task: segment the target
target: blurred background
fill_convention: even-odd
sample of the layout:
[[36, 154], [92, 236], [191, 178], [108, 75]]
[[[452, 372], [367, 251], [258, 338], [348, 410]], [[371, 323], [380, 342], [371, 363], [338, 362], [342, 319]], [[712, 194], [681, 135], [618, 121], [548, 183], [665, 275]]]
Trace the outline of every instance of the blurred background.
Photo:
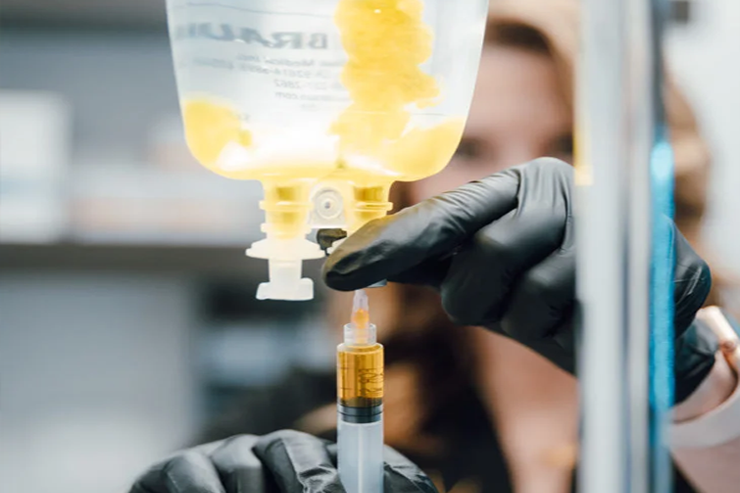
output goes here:
[[[256, 284], [266, 277], [266, 263], [244, 257], [244, 248], [260, 236], [259, 185], [222, 179], [200, 167], [188, 154], [183, 141], [164, 15], [164, 0], [2, 0], [0, 28], [0, 492], [110, 493], [124, 491], [134, 474], [169, 451], [188, 444], [198, 427], [225, 406], [236, 390], [270, 385], [292, 365], [332, 366], [334, 349], [321, 319], [322, 301], [311, 303], [255, 302]], [[740, 234], [736, 215], [740, 208], [740, 63], [740, 4], [735, 0], [673, 1], [673, 16], [667, 41], [669, 60], [696, 109], [715, 156], [707, 239], [723, 264], [740, 273]], [[319, 263], [312, 262], [307, 274], [317, 279]]]

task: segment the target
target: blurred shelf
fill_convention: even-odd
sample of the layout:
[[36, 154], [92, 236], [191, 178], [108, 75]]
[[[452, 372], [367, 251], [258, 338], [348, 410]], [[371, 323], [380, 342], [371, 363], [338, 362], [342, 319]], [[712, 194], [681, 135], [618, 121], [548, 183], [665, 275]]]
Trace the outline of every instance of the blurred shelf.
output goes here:
[[[45, 244], [59, 242], [75, 245], [115, 246], [139, 248], [146, 246], [161, 248], [199, 248], [210, 249], [226, 247], [242, 251], [253, 242], [263, 238], [259, 228], [264, 216], [258, 205], [262, 193], [259, 183], [224, 179], [198, 167], [179, 171], [163, 169], [153, 165], [109, 163], [104, 166], [71, 166], [59, 177], [48, 180], [46, 176], [30, 179], [4, 175], [0, 192], [5, 214], [0, 217], [0, 244]], [[37, 210], [42, 204], [46, 209]]]
[[[143, 199], [192, 198], [196, 200], [212, 199], [236, 201], [253, 205], [255, 209], [262, 196], [261, 186], [255, 180], [234, 180], [225, 178], [204, 169], [193, 161], [189, 162], [180, 169], [168, 169], [153, 162], [116, 162], [109, 158], [102, 157], [97, 160], [88, 157], [84, 161], [76, 162], [67, 168], [69, 186], [72, 198], [124, 198]], [[183, 151], [183, 159], [193, 160]]]
[[[246, 257], [245, 250], [248, 245], [231, 246], [132, 244], [90, 244], [70, 242], [61, 242], [52, 244], [19, 244], [0, 243], [0, 273], [39, 271], [50, 272], [114, 272], [137, 273], [161, 273], [208, 277], [224, 281], [254, 284], [246, 289], [251, 293], [258, 283], [267, 279], [267, 264], [265, 260]], [[303, 268], [304, 276], [316, 280], [320, 279], [321, 261], [304, 261]], [[317, 286], [316, 296], [320, 298], [323, 288]]]
[[182, 273], [189, 274], [220, 275], [249, 278], [266, 275], [267, 271], [264, 261], [249, 258], [244, 255], [245, 247], [190, 245], [177, 246], [150, 244], [89, 244], [67, 242], [54, 244], [0, 244], [0, 268], [3, 272], [25, 270], [133, 271]]
[[1, 22], [3, 26], [41, 28], [54, 28], [67, 30], [86, 29], [104, 30], [109, 29], [119, 29], [154, 30], [166, 32], [165, 0], [154, 1], [150, 0], [3, 0]]

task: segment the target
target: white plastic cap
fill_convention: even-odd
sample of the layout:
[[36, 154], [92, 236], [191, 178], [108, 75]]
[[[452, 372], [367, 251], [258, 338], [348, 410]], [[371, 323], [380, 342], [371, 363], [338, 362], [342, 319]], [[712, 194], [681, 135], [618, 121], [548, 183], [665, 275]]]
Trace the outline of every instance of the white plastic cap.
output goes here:
[[301, 260], [292, 261], [268, 260], [269, 266], [269, 282], [261, 283], [258, 288], [256, 297], [260, 300], [270, 299], [273, 300], [289, 300], [293, 301], [308, 300], [313, 299], [313, 283], [311, 279], [307, 278], [301, 278], [302, 264]]
[[246, 254], [251, 257], [267, 259], [269, 267], [269, 282], [259, 284], [256, 299], [287, 300], [294, 301], [309, 300], [313, 298], [313, 283], [311, 279], [301, 277], [302, 273], [302, 260], [320, 258], [325, 255], [318, 245], [303, 238], [285, 239], [267, 238], [253, 244]]

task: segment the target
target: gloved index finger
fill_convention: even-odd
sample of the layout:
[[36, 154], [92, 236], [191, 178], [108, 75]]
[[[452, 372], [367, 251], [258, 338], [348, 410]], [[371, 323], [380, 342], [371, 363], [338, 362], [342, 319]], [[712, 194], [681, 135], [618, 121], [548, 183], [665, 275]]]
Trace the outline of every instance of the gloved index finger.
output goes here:
[[389, 279], [425, 261], [439, 257], [451, 252], [481, 228], [502, 216], [516, 207], [520, 180], [520, 169], [516, 167], [467, 184], [403, 210], [394, 215], [370, 222], [346, 239], [329, 257], [324, 266], [324, 279], [329, 287], [343, 291], [361, 289], [384, 279]]

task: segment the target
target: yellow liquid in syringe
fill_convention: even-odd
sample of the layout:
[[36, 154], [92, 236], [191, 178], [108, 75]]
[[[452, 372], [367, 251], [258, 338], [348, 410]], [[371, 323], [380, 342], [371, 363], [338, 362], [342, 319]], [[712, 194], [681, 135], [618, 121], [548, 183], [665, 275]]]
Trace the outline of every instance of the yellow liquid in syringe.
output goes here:
[[302, 162], [270, 161], [241, 167], [227, 168], [219, 164], [219, 158], [226, 145], [235, 144], [247, 149], [257, 144], [251, 131], [243, 126], [237, 113], [229, 107], [206, 100], [183, 101], [183, 117], [188, 145], [194, 156], [207, 168], [223, 176], [236, 179], [302, 179], [331, 177], [360, 183], [416, 180], [438, 172], [447, 164], [459, 142], [464, 126], [463, 118], [453, 118], [431, 127], [406, 129], [411, 116], [406, 108], [410, 103], [421, 107], [433, 105], [440, 92], [434, 78], [418, 68], [432, 53], [432, 33], [422, 21], [423, 3], [419, 0], [339, 0], [335, 17], [348, 58], [342, 74], [342, 82], [349, 93], [352, 103], [337, 119], [326, 134], [340, 137], [336, 158], [320, 160], [307, 155]]

